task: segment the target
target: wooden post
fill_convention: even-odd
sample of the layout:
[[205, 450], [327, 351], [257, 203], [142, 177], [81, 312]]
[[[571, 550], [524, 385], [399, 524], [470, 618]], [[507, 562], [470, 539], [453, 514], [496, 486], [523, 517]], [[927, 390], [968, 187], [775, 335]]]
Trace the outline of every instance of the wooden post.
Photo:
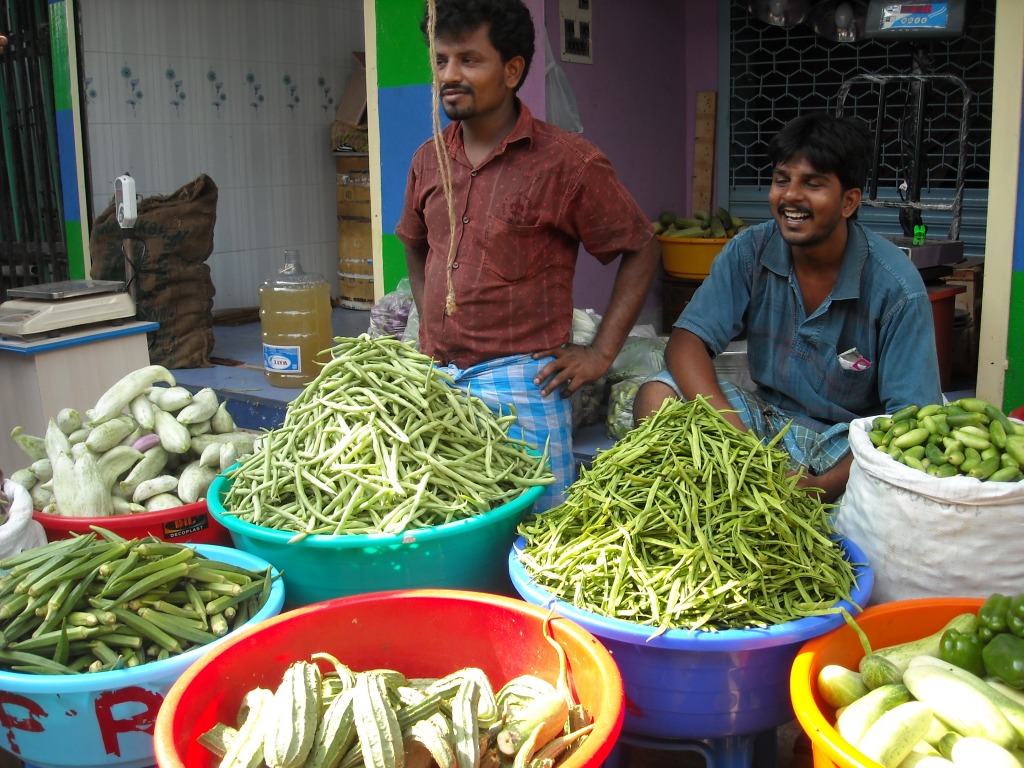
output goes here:
[[695, 111], [696, 125], [694, 148], [694, 159], [691, 214], [700, 209], [713, 212], [712, 205], [717, 99], [717, 92], [698, 92]]

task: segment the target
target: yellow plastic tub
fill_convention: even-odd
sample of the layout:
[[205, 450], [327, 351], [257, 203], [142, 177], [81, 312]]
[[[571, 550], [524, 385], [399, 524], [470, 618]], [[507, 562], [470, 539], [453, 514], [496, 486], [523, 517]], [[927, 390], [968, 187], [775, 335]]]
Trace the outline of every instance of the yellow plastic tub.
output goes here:
[[721, 251], [730, 238], [676, 238], [657, 236], [661, 244], [663, 265], [666, 272], [673, 277], [688, 279], [702, 279], [708, 276], [713, 260]]

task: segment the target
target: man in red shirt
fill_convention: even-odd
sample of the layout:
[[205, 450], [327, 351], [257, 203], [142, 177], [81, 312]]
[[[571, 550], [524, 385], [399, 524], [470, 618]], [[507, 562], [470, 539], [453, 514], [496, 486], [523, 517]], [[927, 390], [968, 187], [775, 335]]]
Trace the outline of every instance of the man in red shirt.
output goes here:
[[[419, 316], [421, 349], [455, 374], [459, 384], [493, 405], [515, 406], [524, 438], [542, 449], [548, 441], [557, 481], [541, 509], [559, 502], [565, 487], [573, 481], [571, 406], [566, 396], [605, 375], [640, 313], [661, 256], [650, 221], [618, 179], [607, 157], [588, 140], [536, 119], [516, 95], [529, 70], [534, 51], [534, 24], [521, 0], [437, 0], [435, 18], [425, 15], [422, 28], [432, 46], [439, 102], [452, 123], [417, 150], [412, 162], [403, 213], [395, 232], [405, 245], [411, 288]], [[573, 278], [580, 245], [605, 265], [620, 257], [611, 299], [595, 338], [588, 347], [570, 344]]]

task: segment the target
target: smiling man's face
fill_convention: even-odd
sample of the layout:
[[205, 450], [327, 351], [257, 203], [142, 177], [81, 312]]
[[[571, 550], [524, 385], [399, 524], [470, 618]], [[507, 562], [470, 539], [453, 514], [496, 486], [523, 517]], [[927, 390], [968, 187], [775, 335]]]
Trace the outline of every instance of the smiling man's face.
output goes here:
[[811, 247], [828, 240], [840, 226], [857, 208], [860, 201], [861, 191], [857, 189], [844, 191], [837, 175], [818, 171], [804, 157], [795, 157], [776, 166], [773, 173], [769, 196], [769, 202], [774, 217], [786, 242], [792, 246]]

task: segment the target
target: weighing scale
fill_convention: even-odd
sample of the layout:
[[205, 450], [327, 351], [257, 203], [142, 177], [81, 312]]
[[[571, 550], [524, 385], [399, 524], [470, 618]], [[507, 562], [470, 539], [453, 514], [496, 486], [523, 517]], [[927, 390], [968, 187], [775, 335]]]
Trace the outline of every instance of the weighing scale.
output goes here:
[[[872, 185], [869, 194], [861, 200], [864, 206], [898, 209], [903, 236], [886, 236], [908, 256], [926, 280], [950, 273], [953, 265], [964, 259], [964, 245], [959, 236], [967, 157], [969, 89], [962, 79], [951, 75], [930, 73], [930, 59], [919, 43], [934, 40], [954, 38], [964, 34], [966, 0], [952, 0], [923, 3], [904, 3], [887, 0], [869, 0], [863, 22], [863, 36], [868, 39], [897, 40], [910, 41], [912, 49], [912, 71], [908, 74], [856, 74], [842, 84], [838, 97], [838, 114], [842, 115], [851, 86], [856, 83], [864, 83], [876, 89], [878, 97], [875, 125]], [[923, 152], [925, 119], [929, 90], [941, 85], [960, 95], [960, 113], [955, 191], [950, 202], [923, 202], [921, 196], [924, 174]], [[877, 184], [883, 139], [883, 125], [890, 88], [894, 84], [908, 87], [913, 100], [903, 118], [901, 130], [908, 162], [905, 181], [899, 186], [900, 201], [878, 200]], [[949, 211], [952, 221], [946, 238], [928, 237], [922, 218], [923, 211]]]
[[9, 289], [7, 293], [14, 298], [0, 304], [0, 335], [25, 339], [58, 336], [62, 330], [107, 322], [118, 324], [136, 316], [135, 302], [126, 290], [126, 284], [120, 281], [83, 279]]
[[115, 179], [115, 196], [117, 220], [125, 235], [125, 259], [126, 281], [81, 279], [8, 289], [7, 295], [15, 298], [0, 304], [0, 337], [11, 337], [25, 340], [59, 336], [62, 330], [105, 323], [120, 325], [127, 319], [134, 319], [136, 314], [134, 277], [135, 271], [131, 251], [131, 235], [138, 216], [135, 181], [130, 175], [125, 174]]

